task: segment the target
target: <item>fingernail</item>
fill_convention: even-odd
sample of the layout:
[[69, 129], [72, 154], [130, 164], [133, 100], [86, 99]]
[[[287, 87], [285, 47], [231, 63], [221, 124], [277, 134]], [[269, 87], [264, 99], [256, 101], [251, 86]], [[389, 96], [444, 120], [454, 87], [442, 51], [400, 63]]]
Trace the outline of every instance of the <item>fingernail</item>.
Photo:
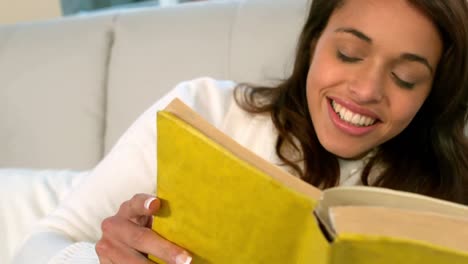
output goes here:
[[150, 197], [152, 198], [148, 198], [144, 203], [144, 207], [148, 210], [150, 209], [150, 206], [153, 201], [156, 200], [156, 197]]
[[192, 257], [188, 255], [188, 253], [184, 251], [184, 252], [176, 256], [176, 264], [190, 264], [192, 260]]

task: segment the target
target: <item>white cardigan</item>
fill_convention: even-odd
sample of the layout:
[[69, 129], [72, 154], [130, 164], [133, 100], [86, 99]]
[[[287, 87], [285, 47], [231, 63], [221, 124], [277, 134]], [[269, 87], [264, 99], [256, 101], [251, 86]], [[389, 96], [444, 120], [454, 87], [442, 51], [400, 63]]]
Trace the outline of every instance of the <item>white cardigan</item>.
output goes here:
[[[53, 213], [41, 221], [17, 253], [13, 263], [99, 263], [93, 244], [99, 239], [102, 233], [100, 227], [103, 219], [116, 213], [121, 203], [129, 199], [136, 193], [156, 193], [156, 128], [155, 123], [157, 111], [164, 108], [173, 98], [178, 97], [212, 124], [255, 153], [272, 163], [279, 164], [275, 149], [276, 131], [269, 115], [251, 115], [240, 109], [233, 99], [233, 89], [236, 84], [230, 81], [217, 81], [207, 78], [202, 78], [187, 82], [181, 83], [139, 117], [120, 139], [110, 152], [78, 185], [63, 201]], [[363, 161], [352, 162], [340, 160], [342, 185], [352, 185], [360, 183], [359, 177]]]

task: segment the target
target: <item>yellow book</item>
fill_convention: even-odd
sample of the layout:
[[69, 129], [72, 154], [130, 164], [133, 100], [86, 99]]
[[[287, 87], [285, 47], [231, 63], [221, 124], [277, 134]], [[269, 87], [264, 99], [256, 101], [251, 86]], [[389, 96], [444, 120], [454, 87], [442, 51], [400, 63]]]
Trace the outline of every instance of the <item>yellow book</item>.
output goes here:
[[[161, 209], [154, 218], [152, 227], [155, 232], [188, 250], [194, 258], [192, 264], [239, 263], [305, 263], [332, 264], [349, 263], [468, 263], [468, 207], [420, 195], [372, 187], [336, 187], [322, 191], [257, 156], [215, 128], [176, 98], [165, 110], [158, 113], [157, 124], [158, 135], [157, 158], [157, 195], [162, 201]], [[151, 260], [162, 263], [155, 258], [150, 255]]]

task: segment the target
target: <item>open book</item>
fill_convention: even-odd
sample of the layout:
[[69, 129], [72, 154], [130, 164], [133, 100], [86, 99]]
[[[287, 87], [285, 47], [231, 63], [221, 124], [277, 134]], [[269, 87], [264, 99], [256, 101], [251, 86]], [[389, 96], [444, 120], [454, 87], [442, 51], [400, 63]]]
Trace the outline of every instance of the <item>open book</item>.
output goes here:
[[167, 239], [187, 249], [194, 256], [193, 263], [308, 263], [468, 263], [468, 207], [462, 205], [415, 194], [374, 187], [335, 187], [322, 191], [257, 156], [214, 127], [176, 98], [165, 110], [159, 112], [157, 120], [157, 195], [162, 201], [162, 207], [154, 218], [153, 229]]

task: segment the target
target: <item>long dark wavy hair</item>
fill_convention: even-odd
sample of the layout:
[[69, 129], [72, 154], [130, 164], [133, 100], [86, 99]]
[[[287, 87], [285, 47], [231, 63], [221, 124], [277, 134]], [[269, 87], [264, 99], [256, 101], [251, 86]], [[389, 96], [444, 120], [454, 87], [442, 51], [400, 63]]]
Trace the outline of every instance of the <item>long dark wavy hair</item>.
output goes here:
[[[437, 26], [443, 42], [443, 51], [430, 94], [408, 127], [398, 135], [381, 145], [374, 156], [368, 161], [360, 177], [364, 184], [369, 185], [369, 173], [376, 164], [382, 164], [382, 169], [377, 179], [371, 183], [373, 185], [423, 194], [461, 203], [468, 204], [468, 139], [463, 130], [468, 118], [468, 5], [466, 0], [407, 0], [426, 14]], [[339, 185], [339, 165], [337, 157], [325, 149], [319, 142], [314, 129], [308, 109], [306, 93], [306, 80], [314, 45], [319, 38], [333, 12], [347, 0], [313, 0], [309, 13], [298, 42], [292, 75], [275, 87], [264, 87], [242, 84], [237, 87], [235, 92], [237, 103], [248, 112], [255, 113], [269, 113], [279, 133], [276, 143], [276, 151], [280, 159], [301, 177], [304, 181], [321, 188], [326, 188]], [[299, 162], [303, 162], [304, 166], [298, 166]]]

